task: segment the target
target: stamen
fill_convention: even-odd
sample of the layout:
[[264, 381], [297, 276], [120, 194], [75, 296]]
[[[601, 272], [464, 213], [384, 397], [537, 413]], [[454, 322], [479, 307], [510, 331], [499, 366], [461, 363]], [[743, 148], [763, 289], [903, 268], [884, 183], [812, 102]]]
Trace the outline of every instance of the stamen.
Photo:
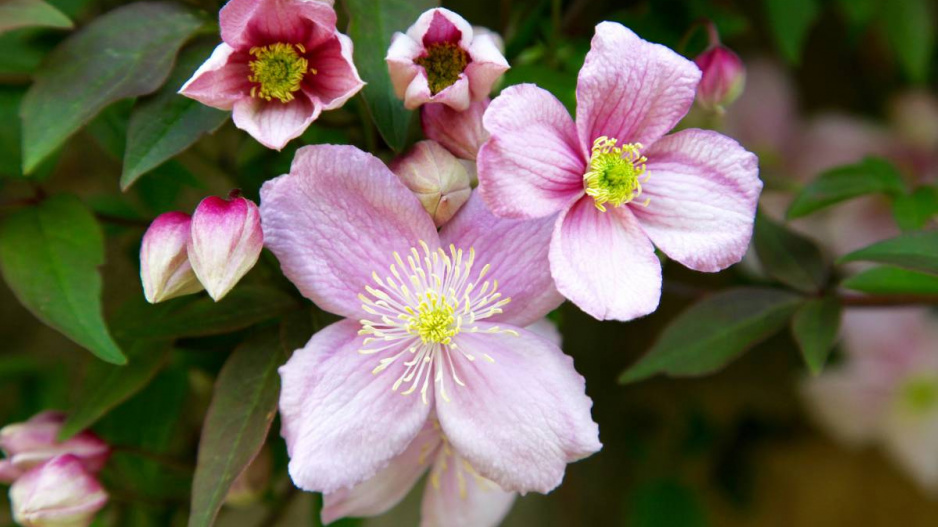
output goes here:
[[[594, 198], [594, 205], [602, 212], [606, 211], [604, 204], [609, 203], [616, 207], [631, 202], [642, 194], [642, 183], [647, 181], [650, 175], [646, 175], [646, 166], [647, 158], [639, 153], [643, 146], [639, 143], [633, 143], [617, 146], [617, 140], [603, 136], [594, 140], [588, 170], [583, 177], [586, 194]], [[646, 198], [640, 205], [647, 206], [651, 199]]]
[[424, 55], [416, 59], [416, 63], [425, 69], [431, 94], [435, 95], [456, 82], [471, 60], [467, 52], [458, 45], [446, 42], [429, 45]]
[[275, 98], [284, 103], [291, 101], [295, 98], [293, 94], [301, 89], [301, 84], [307, 71], [314, 75], [318, 73], [316, 69], [308, 67], [308, 60], [302, 56], [307, 51], [302, 44], [275, 43], [270, 45], [250, 48], [249, 53], [255, 58], [248, 63], [249, 67], [252, 73], [248, 78], [250, 82], [258, 84], [251, 87], [250, 96], [270, 101]]

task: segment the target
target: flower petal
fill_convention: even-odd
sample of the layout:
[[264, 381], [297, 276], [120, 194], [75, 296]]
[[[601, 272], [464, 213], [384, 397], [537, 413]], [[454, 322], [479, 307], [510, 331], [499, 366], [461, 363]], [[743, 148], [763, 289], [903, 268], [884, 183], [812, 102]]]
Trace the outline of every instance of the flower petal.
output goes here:
[[432, 405], [422, 403], [418, 396], [406, 397], [392, 391], [395, 376], [386, 373], [378, 375], [371, 373], [378, 361], [375, 356], [358, 353], [363, 339], [357, 334], [361, 324], [353, 320], [342, 320], [320, 331], [279, 370], [282, 381], [280, 408], [282, 423], [281, 433], [286, 442], [290, 459], [289, 472], [295, 484], [304, 490], [331, 493], [353, 486], [372, 477], [388, 465], [391, 459], [401, 454], [418, 434], [428, 417]]
[[471, 99], [477, 102], [488, 97], [494, 84], [509, 68], [509, 64], [499, 49], [495, 38], [489, 34], [475, 35], [468, 51], [471, 59], [465, 70], [465, 75], [469, 78]]
[[516, 497], [516, 493], [504, 491], [491, 481], [466, 468], [467, 463], [457, 454], [441, 450], [438, 454], [431, 476], [428, 480], [423, 497], [421, 516], [421, 527], [497, 527], [508, 513]]
[[[599, 450], [598, 427], [590, 416], [591, 400], [586, 396], [584, 379], [575, 371], [572, 360], [548, 340], [524, 329], [511, 327], [518, 334], [483, 333], [494, 329], [493, 324], [477, 323], [480, 333], [462, 332], [454, 339], [462, 352], [476, 356], [476, 360], [455, 360], [455, 369], [466, 386], [455, 386], [447, 392], [450, 402], [438, 396], [436, 400], [436, 410], [444, 433], [458, 454], [465, 458], [481, 475], [495, 482], [505, 490], [548, 492], [561, 484], [566, 464], [586, 457]], [[483, 359], [489, 355], [495, 362]]]
[[550, 259], [552, 274], [558, 290], [585, 312], [598, 319], [629, 320], [649, 314], [657, 308], [661, 290], [661, 267], [651, 242], [627, 207], [609, 208], [605, 213], [596, 209], [592, 198], [584, 197], [558, 218], [550, 248]]
[[577, 127], [581, 142], [590, 146], [597, 137], [605, 136], [616, 139], [621, 143], [641, 143], [648, 146], [673, 128], [687, 112], [693, 103], [701, 73], [695, 64], [662, 45], [647, 42], [619, 23], [604, 22], [598, 25], [584, 64], [579, 73], [577, 87]]
[[108, 502], [108, 495], [97, 480], [85, 470], [80, 461], [73, 456], [67, 454], [58, 456], [30, 470], [17, 479], [11, 487], [9, 493], [13, 518], [17, 524], [29, 526], [75, 526], [90, 525], [95, 515]]
[[324, 496], [321, 515], [323, 524], [327, 524], [344, 517], [362, 517], [375, 516], [386, 512], [402, 500], [429, 467], [435, 456], [441, 442], [439, 430], [434, 420], [428, 420], [420, 432], [403, 453], [392, 459], [388, 465], [373, 477], [349, 489], [343, 489]]
[[421, 108], [421, 121], [423, 130], [426, 137], [439, 143], [447, 149], [454, 155], [464, 160], [475, 161], [480, 148], [488, 138], [488, 134], [483, 127], [482, 122], [483, 116], [490, 103], [488, 98], [472, 103], [466, 111], [459, 112], [445, 105], [426, 105]]
[[311, 101], [305, 94], [285, 103], [278, 100], [267, 101], [256, 98], [243, 99], [235, 103], [233, 109], [233, 121], [237, 128], [244, 130], [264, 146], [279, 151], [291, 140], [301, 135], [311, 123], [317, 119], [322, 109], [317, 101]]
[[408, 86], [404, 96], [405, 108], [413, 110], [427, 103], [443, 104], [457, 111], [464, 111], [468, 109], [471, 103], [469, 80], [465, 73], [460, 74], [458, 78], [454, 83], [435, 94], [431, 93], [428, 82], [426, 72], [421, 68]]
[[196, 71], [193, 75], [180, 89], [179, 93], [209, 106], [223, 110], [231, 110], [237, 101], [250, 96], [251, 82], [247, 79], [251, 74], [247, 61], [235, 54], [235, 50], [223, 42], [216, 47], [211, 56]]
[[689, 129], [663, 138], [646, 151], [648, 182], [644, 184], [642, 198], [650, 199], [648, 207], [636, 206], [629, 207], [645, 232], [658, 247], [671, 258], [694, 270], [716, 272], [740, 261], [747, 251], [752, 232], [756, 208], [762, 187], [758, 174], [758, 159], [732, 139], [712, 131]]
[[335, 30], [336, 16], [334, 9], [328, 2], [313, 0], [230, 0], [220, 11], [219, 16], [222, 40], [234, 48], [246, 50], [253, 46], [269, 44], [273, 42], [298, 43], [313, 47], [312, 44], [329, 35]]
[[151, 223], [143, 237], [140, 252], [140, 274], [145, 296], [148, 302], [155, 303], [200, 291], [204, 288], [193, 271], [187, 256], [187, 246], [191, 230], [191, 219], [189, 215], [178, 211], [161, 214]]
[[334, 36], [316, 48], [310, 51], [310, 64], [317, 70], [314, 75], [307, 75], [304, 79], [304, 90], [311, 98], [315, 97], [319, 100], [324, 110], [331, 110], [341, 107], [349, 99], [361, 90], [365, 83], [361, 79], [352, 59], [353, 43], [349, 37], [337, 32]]
[[506, 88], [490, 105], [483, 118], [484, 127], [491, 136], [479, 152], [478, 163], [480, 190], [489, 208], [499, 216], [518, 218], [534, 218], [552, 215], [566, 207], [578, 196], [583, 194], [582, 178], [586, 164], [585, 155], [577, 139], [575, 126], [563, 104], [548, 92], [532, 84], [523, 84]]
[[393, 252], [403, 253], [423, 241], [433, 250], [439, 247], [439, 239], [432, 221], [417, 199], [380, 160], [352, 146], [318, 145], [301, 148], [296, 154], [289, 174], [266, 182], [261, 189], [261, 214], [266, 245], [279, 259], [284, 273], [302, 293], [324, 309], [345, 316], [357, 318], [364, 314], [359, 297], [374, 271], [384, 272], [393, 261]]
[[201, 201], [192, 217], [190, 236], [187, 241], [187, 254], [192, 270], [214, 301], [221, 300], [256, 263], [263, 248], [263, 236], [258, 208], [252, 201], [239, 197], [227, 200], [211, 195]]
[[403, 33], [395, 33], [393, 37], [385, 59], [389, 69], [389, 73], [396, 96], [400, 99], [404, 99], [408, 88], [418, 74], [422, 72], [423, 68], [414, 62], [423, 52], [423, 47], [420, 42]]
[[473, 30], [471, 25], [460, 15], [446, 8], [436, 8], [425, 11], [417, 20], [407, 31], [408, 36], [426, 47], [433, 44], [446, 43], [456, 44], [465, 49], [468, 48], [473, 38]]
[[534, 322], [561, 304], [563, 299], [556, 289], [551, 275], [548, 257], [550, 241], [555, 221], [553, 217], [530, 220], [510, 220], [496, 217], [486, 208], [478, 192], [474, 192], [470, 199], [450, 222], [443, 227], [440, 234], [441, 243], [444, 247], [452, 244], [464, 250], [474, 247], [479, 270], [485, 265], [490, 265], [489, 279], [498, 281], [499, 290], [504, 297], [510, 297], [512, 301], [503, 307], [504, 313], [493, 316], [490, 320], [523, 326]]

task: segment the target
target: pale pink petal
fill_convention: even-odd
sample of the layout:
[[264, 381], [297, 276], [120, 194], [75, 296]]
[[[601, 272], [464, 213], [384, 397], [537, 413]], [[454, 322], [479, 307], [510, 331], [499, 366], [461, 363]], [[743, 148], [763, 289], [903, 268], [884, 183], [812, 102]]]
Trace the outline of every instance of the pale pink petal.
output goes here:
[[736, 141], [713, 131], [690, 129], [665, 137], [644, 152], [648, 159], [647, 167], [648, 181], [642, 185], [643, 193], [639, 199], [650, 199], [647, 207], [633, 204], [630, 209], [656, 246], [671, 258], [694, 270], [716, 272], [740, 261], [747, 251], [752, 233], [758, 199], [762, 188], [756, 156], [742, 148]]
[[511, 298], [511, 302], [503, 307], [504, 313], [493, 316], [490, 320], [523, 326], [534, 322], [561, 304], [563, 299], [554, 286], [551, 276], [548, 255], [551, 236], [555, 219], [551, 217], [528, 220], [515, 220], [498, 218], [487, 209], [478, 192], [474, 194], [453, 219], [442, 228], [440, 235], [441, 243], [444, 247], [452, 244], [464, 250], [474, 249], [478, 266], [489, 265], [488, 279], [497, 280], [499, 290], [503, 296]]
[[551, 215], [565, 208], [583, 193], [583, 176], [586, 164], [585, 153], [577, 139], [575, 126], [563, 104], [548, 92], [532, 84], [507, 87], [490, 105], [484, 116], [484, 127], [491, 136], [479, 152], [478, 163], [480, 190], [489, 208], [499, 216], [518, 218], [533, 218]]
[[87, 473], [78, 459], [70, 455], [61, 455], [27, 472], [14, 483], [10, 490], [10, 500], [14, 521], [20, 525], [33, 526], [80, 527], [90, 525], [95, 515], [107, 502], [108, 494], [94, 477]]
[[469, 80], [465, 73], [460, 74], [459, 78], [452, 84], [434, 95], [431, 93], [425, 71], [421, 68], [408, 86], [404, 95], [404, 102], [407, 109], [413, 110], [427, 103], [436, 103], [445, 105], [457, 111], [465, 111], [471, 103], [470, 88]]
[[189, 262], [187, 254], [187, 244], [190, 237], [191, 217], [183, 212], [168, 212], [157, 217], [150, 225], [143, 237], [140, 250], [141, 280], [147, 302], [156, 303], [176, 297], [201, 291], [203, 287], [196, 277]]
[[628, 207], [608, 208], [605, 213], [596, 209], [592, 198], [584, 197], [558, 218], [550, 249], [551, 270], [558, 290], [581, 309], [599, 320], [613, 319], [626, 321], [649, 314], [657, 308], [661, 290], [661, 266], [651, 243]]
[[280, 150], [291, 140], [301, 135], [313, 121], [317, 119], [322, 109], [317, 101], [311, 101], [305, 94], [296, 96], [294, 100], [285, 103], [278, 100], [267, 101], [259, 98], [248, 98], [242, 99], [235, 103], [233, 109], [233, 121], [236, 126], [252, 135], [258, 142], [267, 147], [276, 150]]
[[22, 475], [23, 471], [17, 469], [9, 459], [0, 460], [0, 484], [4, 484], [8, 485], [12, 483]]
[[234, 48], [246, 50], [251, 47], [270, 44], [276, 42], [307, 45], [311, 47], [322, 39], [328, 37], [335, 30], [336, 16], [334, 9], [328, 2], [313, 0], [230, 0], [219, 13], [222, 40]]
[[[598, 438], [598, 427], [589, 414], [593, 402], [586, 396], [584, 379], [574, 369], [572, 359], [548, 340], [523, 329], [508, 326], [518, 334], [461, 332], [454, 340], [462, 352], [477, 357], [474, 361], [456, 360], [456, 373], [465, 385], [447, 391], [450, 401], [436, 397], [436, 409], [444, 434], [459, 454], [467, 460], [478, 473], [509, 491], [547, 493], [560, 484], [567, 464], [587, 457], [602, 448]], [[494, 324], [477, 323], [481, 331], [493, 330]]]
[[546, 339], [558, 347], [562, 347], [562, 335], [554, 322], [545, 317], [527, 326], [526, 329]]
[[865, 376], [855, 367], [848, 368], [832, 368], [817, 377], [806, 379], [801, 385], [801, 393], [811, 416], [833, 436], [838, 440], [854, 448], [874, 440], [880, 422], [885, 415], [891, 391], [881, 389], [874, 380]]
[[445, 8], [434, 8], [421, 14], [417, 21], [407, 30], [407, 34], [410, 38], [420, 43], [424, 48], [433, 44], [446, 43], [456, 44], [464, 49], [468, 48], [473, 38], [472, 26], [461, 16]]
[[349, 99], [360, 91], [365, 84], [360, 77], [352, 59], [353, 47], [351, 39], [342, 33], [336, 33], [333, 37], [309, 52], [309, 65], [317, 70], [315, 74], [307, 74], [304, 79], [303, 88], [308, 95], [319, 100], [324, 110], [331, 110], [341, 107]]
[[380, 160], [351, 146], [317, 145], [298, 149], [289, 174], [266, 182], [261, 189], [261, 213], [266, 244], [279, 259], [284, 273], [306, 297], [325, 309], [344, 316], [358, 318], [364, 315], [358, 295], [362, 293], [373, 272], [386, 273], [396, 251], [402, 254], [423, 241], [434, 251], [439, 246], [438, 235], [431, 219], [417, 199]]
[[238, 100], [250, 96], [251, 84], [248, 78], [251, 74], [245, 54], [235, 52], [228, 44], [222, 43], [216, 47], [209, 59], [199, 67], [189, 80], [180, 88], [179, 93], [209, 106], [223, 110], [230, 110]]
[[[423, 47], [418, 40], [414, 40], [404, 33], [395, 33], [393, 37], [385, 59], [388, 65], [390, 78], [397, 97], [403, 100], [409, 87], [417, 76], [423, 73], [423, 68], [414, 62], [424, 51]], [[427, 81], [424, 75], [424, 84]], [[429, 92], [429, 86], [426, 91]]]
[[252, 201], [239, 197], [228, 200], [212, 196], [203, 199], [192, 216], [191, 235], [187, 244], [187, 253], [192, 269], [211, 297], [217, 301], [223, 298], [256, 263], [263, 247], [263, 236], [258, 208]]
[[78, 458], [89, 472], [99, 472], [110, 455], [110, 447], [96, 435], [89, 431], [84, 431], [63, 442], [58, 441], [58, 435], [66, 419], [64, 412], [47, 411], [36, 415], [26, 422], [10, 424], [0, 429], [0, 447], [7, 455], [9, 461], [19, 470], [24, 471], [44, 463], [57, 456], [68, 454]]
[[482, 144], [488, 139], [488, 135], [483, 126], [483, 116], [490, 103], [489, 98], [472, 103], [466, 111], [457, 111], [445, 105], [426, 105], [421, 108], [421, 120], [424, 133], [427, 138], [438, 142], [459, 158], [471, 161], [475, 161]]
[[471, 61], [466, 67], [465, 74], [469, 79], [471, 97], [473, 101], [483, 100], [488, 97], [495, 82], [510, 68], [507, 61], [498, 47], [496, 40], [489, 34], [475, 36], [469, 49]]
[[327, 524], [344, 517], [366, 517], [379, 515], [389, 510], [402, 500], [425, 472], [436, 457], [436, 453], [441, 441], [438, 425], [432, 419], [427, 421], [423, 428], [403, 453], [392, 459], [388, 465], [373, 477], [349, 489], [344, 489], [323, 496], [322, 523]]
[[294, 483], [303, 490], [331, 493], [353, 486], [374, 476], [405, 450], [426, 422], [432, 406], [421, 401], [419, 396], [404, 396], [391, 390], [396, 378], [387, 372], [372, 374], [380, 356], [359, 353], [363, 338], [357, 334], [361, 326], [356, 320], [343, 320], [317, 332], [305, 347], [296, 351], [288, 362], [279, 369], [282, 382], [280, 401], [282, 431], [290, 457], [289, 472]]
[[424, 492], [421, 513], [421, 527], [496, 527], [506, 516], [515, 500], [516, 493], [503, 491], [498, 485], [467, 468], [465, 462], [459, 455], [447, 450], [441, 450], [438, 455]]
[[689, 110], [694, 100], [701, 73], [695, 64], [666, 47], [643, 40], [630, 30], [618, 23], [604, 22], [598, 25], [583, 67], [579, 72], [577, 88], [577, 127], [581, 143], [591, 145], [595, 139], [604, 136], [616, 139], [621, 143], [640, 143], [648, 146], [673, 128]]

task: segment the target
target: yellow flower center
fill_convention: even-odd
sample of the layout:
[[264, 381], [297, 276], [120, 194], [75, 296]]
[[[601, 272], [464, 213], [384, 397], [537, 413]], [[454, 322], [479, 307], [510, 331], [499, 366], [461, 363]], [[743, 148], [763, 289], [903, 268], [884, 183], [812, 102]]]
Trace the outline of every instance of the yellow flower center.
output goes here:
[[456, 82], [461, 74], [465, 69], [470, 60], [468, 54], [456, 44], [444, 42], [428, 46], [425, 55], [416, 59], [416, 63], [425, 69], [431, 94], [435, 95]]
[[932, 376], [921, 376], [911, 379], [904, 384], [901, 389], [901, 400], [908, 408], [915, 412], [927, 412], [933, 410], [938, 404], [938, 376], [930, 375]]
[[453, 307], [449, 305], [437, 294], [433, 292], [425, 292], [425, 298], [417, 306], [416, 313], [403, 315], [403, 319], [407, 324], [408, 333], [419, 336], [424, 344], [431, 343], [450, 344], [453, 336], [459, 334], [460, 328], [456, 323]]
[[306, 51], [304, 46], [300, 44], [275, 43], [270, 45], [250, 48], [249, 53], [255, 58], [249, 62], [249, 67], [252, 73], [247, 79], [256, 85], [251, 88], [251, 96], [270, 101], [275, 98], [284, 103], [294, 100], [294, 93], [300, 90], [305, 74], [309, 72], [315, 75], [318, 71], [308, 67], [308, 60], [302, 56]]
[[[601, 211], [606, 212], [604, 204], [609, 203], [616, 207], [633, 201], [642, 194], [641, 183], [648, 180], [645, 163], [648, 159], [639, 153], [643, 146], [639, 143], [633, 143], [617, 146], [617, 140], [603, 136], [594, 140], [588, 170], [583, 176], [585, 193], [594, 198], [595, 206]], [[646, 207], [650, 200], [646, 198], [642, 205]]]

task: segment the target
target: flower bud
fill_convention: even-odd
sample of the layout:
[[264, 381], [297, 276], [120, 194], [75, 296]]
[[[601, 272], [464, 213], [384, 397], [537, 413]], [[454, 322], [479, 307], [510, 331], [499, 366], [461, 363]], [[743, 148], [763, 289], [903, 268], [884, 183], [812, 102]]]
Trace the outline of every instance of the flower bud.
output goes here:
[[418, 198], [425, 209], [431, 216], [437, 226], [441, 226], [454, 216], [459, 209], [468, 199], [471, 192], [469, 174], [461, 162], [444, 148], [434, 141], [420, 141], [406, 154], [392, 163], [391, 169]]
[[0, 447], [6, 454], [13, 469], [23, 472], [44, 463], [57, 456], [67, 454], [78, 460], [91, 473], [100, 471], [110, 454], [110, 447], [95, 434], [89, 431], [82, 432], [63, 442], [58, 442], [57, 437], [66, 418], [62, 413], [48, 411], [38, 414], [26, 422], [8, 425], [0, 430]]
[[32, 469], [19, 478], [12, 486], [9, 493], [14, 521], [26, 527], [86, 527], [92, 523], [95, 515], [107, 502], [108, 495], [97, 480], [87, 472], [78, 458], [70, 455], [62, 455]]
[[267, 447], [263, 447], [255, 458], [233, 482], [225, 499], [226, 504], [237, 507], [250, 505], [259, 500], [268, 486], [270, 479], [272, 461], [270, 451]]
[[141, 278], [147, 302], [155, 303], [184, 295], [198, 292], [203, 288], [193, 272], [187, 256], [187, 245], [190, 235], [191, 217], [183, 212], [169, 212], [156, 217], [144, 235], [140, 252]]
[[227, 200], [212, 196], [205, 198], [198, 206], [192, 217], [191, 235], [188, 244], [188, 257], [196, 276], [215, 301], [221, 300], [256, 263], [263, 247], [263, 237], [257, 205], [234, 190]]
[[482, 145], [488, 138], [488, 134], [483, 127], [482, 118], [491, 100], [486, 98], [472, 103], [467, 110], [461, 112], [444, 105], [424, 105], [421, 110], [421, 121], [424, 133], [427, 138], [439, 143], [457, 157], [474, 162]]
[[745, 68], [740, 58], [732, 51], [724, 46], [718, 44], [711, 47], [696, 58], [695, 62], [702, 72], [702, 76], [697, 90], [696, 101], [705, 109], [721, 113], [741, 95], [745, 84]]

